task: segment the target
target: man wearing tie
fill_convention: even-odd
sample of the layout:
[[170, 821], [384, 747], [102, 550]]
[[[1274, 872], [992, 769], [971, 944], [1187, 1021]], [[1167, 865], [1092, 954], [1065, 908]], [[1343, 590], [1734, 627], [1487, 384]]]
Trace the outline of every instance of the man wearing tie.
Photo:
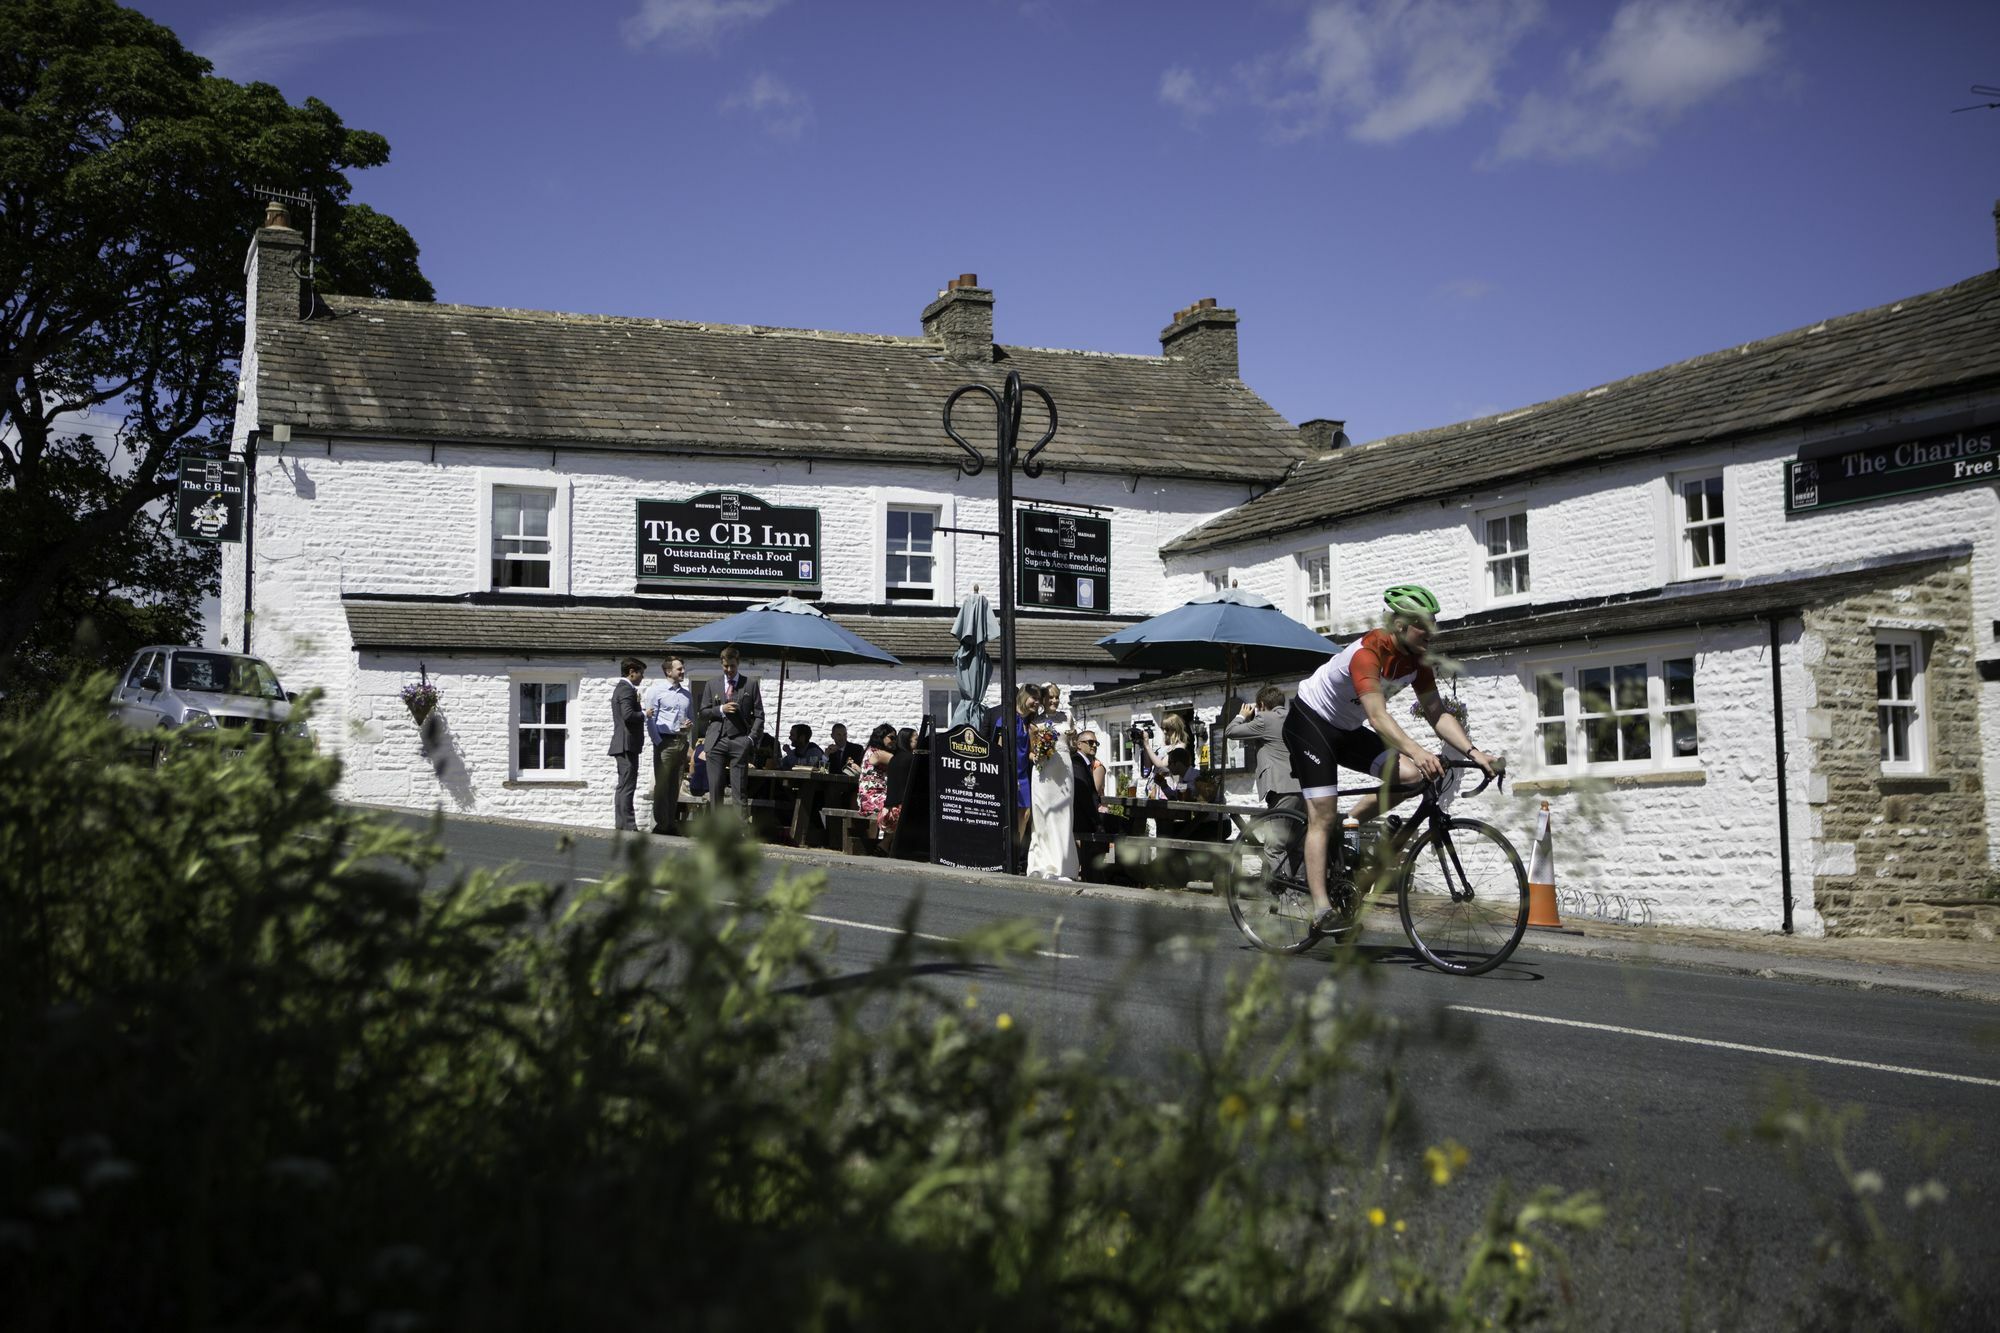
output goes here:
[[720, 801], [723, 769], [728, 768], [731, 796], [741, 811], [745, 808], [748, 758], [763, 734], [765, 723], [758, 680], [739, 674], [740, 653], [731, 645], [720, 653], [721, 676], [705, 685], [698, 719], [706, 744], [708, 784], [712, 806]]
[[636, 831], [634, 804], [640, 758], [647, 748], [645, 721], [637, 686], [644, 676], [644, 664], [639, 658], [627, 657], [621, 661], [621, 678], [614, 687], [611, 703], [612, 733], [608, 753], [617, 760], [617, 780], [614, 792], [614, 827], [622, 831]]

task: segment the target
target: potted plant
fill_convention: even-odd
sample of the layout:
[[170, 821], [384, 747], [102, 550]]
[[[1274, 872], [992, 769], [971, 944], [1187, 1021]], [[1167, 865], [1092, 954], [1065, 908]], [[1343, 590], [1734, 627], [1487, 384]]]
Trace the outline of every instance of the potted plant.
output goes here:
[[442, 692], [428, 678], [427, 673], [420, 664], [420, 680], [403, 686], [400, 693], [415, 722], [421, 727], [429, 716], [439, 705]]

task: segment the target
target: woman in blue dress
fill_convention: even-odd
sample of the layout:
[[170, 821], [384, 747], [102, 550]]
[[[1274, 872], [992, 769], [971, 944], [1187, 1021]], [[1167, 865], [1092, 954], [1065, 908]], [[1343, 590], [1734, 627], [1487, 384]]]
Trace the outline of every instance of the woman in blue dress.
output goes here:
[[1040, 713], [1041, 699], [1039, 691], [1034, 686], [1022, 686], [1017, 693], [1014, 733], [1015, 745], [1015, 772], [1017, 776], [1017, 824], [1015, 844], [1017, 860], [1025, 855], [1032, 806], [1031, 785], [1032, 766], [1028, 748], [1029, 726]]

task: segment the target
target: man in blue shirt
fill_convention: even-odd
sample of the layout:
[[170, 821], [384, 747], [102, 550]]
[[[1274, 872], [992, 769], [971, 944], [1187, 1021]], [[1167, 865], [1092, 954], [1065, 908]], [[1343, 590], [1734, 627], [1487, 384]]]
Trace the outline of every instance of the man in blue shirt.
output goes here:
[[680, 784], [687, 762], [693, 715], [693, 696], [685, 681], [686, 667], [680, 657], [668, 657], [662, 664], [663, 677], [647, 688], [643, 701], [647, 731], [651, 741], [655, 781], [652, 799], [654, 833], [669, 834], [675, 832]]

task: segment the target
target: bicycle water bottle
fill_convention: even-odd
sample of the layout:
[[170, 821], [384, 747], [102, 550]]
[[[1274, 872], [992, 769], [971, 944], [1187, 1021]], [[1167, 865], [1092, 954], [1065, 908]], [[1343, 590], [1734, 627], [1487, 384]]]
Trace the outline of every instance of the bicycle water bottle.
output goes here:
[[1351, 874], [1359, 861], [1360, 837], [1360, 824], [1354, 819], [1348, 816], [1343, 822], [1341, 835], [1342, 849], [1342, 862]]

